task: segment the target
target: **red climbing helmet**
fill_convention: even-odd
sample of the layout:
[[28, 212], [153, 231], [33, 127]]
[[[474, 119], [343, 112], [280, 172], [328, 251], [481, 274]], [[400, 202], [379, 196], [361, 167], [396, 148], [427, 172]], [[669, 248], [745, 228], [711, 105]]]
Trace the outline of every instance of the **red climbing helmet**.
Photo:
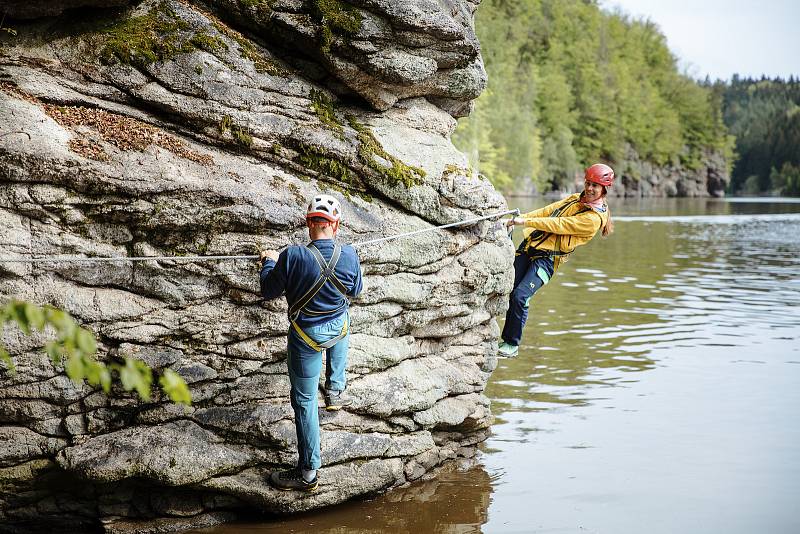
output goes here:
[[615, 177], [613, 169], [607, 165], [599, 163], [592, 165], [585, 170], [585, 180], [607, 187], [611, 186]]

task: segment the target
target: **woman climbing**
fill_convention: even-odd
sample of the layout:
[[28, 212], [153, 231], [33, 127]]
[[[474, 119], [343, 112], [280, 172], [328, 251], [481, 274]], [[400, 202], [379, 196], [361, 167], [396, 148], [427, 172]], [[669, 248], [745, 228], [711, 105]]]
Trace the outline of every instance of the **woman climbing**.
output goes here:
[[604, 237], [613, 232], [613, 225], [606, 200], [607, 188], [613, 184], [614, 172], [609, 166], [597, 163], [586, 169], [584, 190], [557, 202], [509, 220], [507, 226], [524, 225], [524, 238], [517, 250], [514, 263], [514, 283], [499, 349], [500, 355], [513, 357], [517, 354], [523, 328], [527, 319], [529, 302], [534, 293], [548, 282], [559, 265], [567, 260], [568, 256], [576, 247], [588, 243], [600, 228]]

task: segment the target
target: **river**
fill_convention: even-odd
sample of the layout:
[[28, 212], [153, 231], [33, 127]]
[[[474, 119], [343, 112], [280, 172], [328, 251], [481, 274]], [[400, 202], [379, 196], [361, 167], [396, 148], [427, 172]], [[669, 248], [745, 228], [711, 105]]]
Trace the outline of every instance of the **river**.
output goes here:
[[[474, 465], [451, 466], [433, 480], [418, 483], [369, 501], [350, 503], [284, 520], [254, 520], [194, 532], [212, 534], [311, 532], [323, 534], [410, 532], [415, 534], [518, 533], [794, 533], [800, 532], [800, 516], [794, 508], [800, 501], [800, 199], [613, 199], [611, 203], [617, 230], [608, 240], [598, 237], [577, 251], [534, 300], [518, 358], [501, 360], [487, 388], [496, 422]], [[540, 199], [509, 199], [524, 211], [546, 203]]]

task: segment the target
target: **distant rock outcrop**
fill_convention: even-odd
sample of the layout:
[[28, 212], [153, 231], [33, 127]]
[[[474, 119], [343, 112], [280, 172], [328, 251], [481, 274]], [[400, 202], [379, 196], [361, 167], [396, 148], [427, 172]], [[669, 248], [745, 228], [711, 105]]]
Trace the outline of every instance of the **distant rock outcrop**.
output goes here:
[[[702, 163], [698, 168], [692, 169], [677, 163], [659, 166], [641, 159], [632, 148], [628, 147], [623, 167], [618, 170], [618, 180], [610, 191], [612, 196], [636, 197], [723, 197], [730, 181], [730, 174], [727, 161], [721, 152], [710, 150], [705, 152]], [[583, 183], [582, 176], [579, 183]]]
[[[125, 1], [13, 2], [6, 8], [16, 35], [0, 33], [0, 256], [118, 256], [247, 254], [307, 241], [303, 220], [305, 200], [320, 189], [340, 196], [347, 220], [340, 234], [344, 241], [359, 241], [466, 219], [505, 209], [505, 201], [486, 180], [473, 178], [448, 136], [486, 83], [472, 22], [475, 0], [211, 0], [206, 3], [150, 0], [111, 10]], [[43, 339], [6, 331], [4, 339], [18, 366], [15, 376], [0, 370], [0, 532], [52, 525], [54, 530], [104, 529], [109, 532], [185, 528], [225, 521], [247, 507], [283, 514], [329, 505], [415, 480], [447, 459], [470, 455], [486, 435], [491, 416], [483, 389], [495, 365], [496, 317], [505, 307], [513, 249], [504, 232], [489, 221], [458, 230], [440, 231], [360, 249], [366, 288], [353, 307], [349, 391], [354, 399], [352, 410], [323, 414], [321, 490], [311, 496], [276, 492], [265, 482], [269, 470], [294, 464], [296, 455], [285, 358], [286, 306], [284, 301], [259, 302], [256, 265], [246, 262], [161, 262], [94, 264], [0, 264], [0, 299], [19, 298], [61, 306], [98, 335], [101, 357], [135, 356], [156, 369], [174, 368], [190, 385], [195, 404], [187, 410], [158, 398], [146, 403], [119, 391], [110, 396], [71, 383], [42, 353]]]

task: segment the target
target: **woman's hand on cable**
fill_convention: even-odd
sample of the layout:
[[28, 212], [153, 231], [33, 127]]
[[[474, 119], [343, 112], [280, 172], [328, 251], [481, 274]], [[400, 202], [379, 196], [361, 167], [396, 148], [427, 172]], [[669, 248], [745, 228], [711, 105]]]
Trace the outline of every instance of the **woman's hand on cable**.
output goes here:
[[507, 227], [511, 227], [515, 225], [524, 225], [525, 221], [524, 218], [520, 217], [516, 217], [509, 219], [506, 224]]

